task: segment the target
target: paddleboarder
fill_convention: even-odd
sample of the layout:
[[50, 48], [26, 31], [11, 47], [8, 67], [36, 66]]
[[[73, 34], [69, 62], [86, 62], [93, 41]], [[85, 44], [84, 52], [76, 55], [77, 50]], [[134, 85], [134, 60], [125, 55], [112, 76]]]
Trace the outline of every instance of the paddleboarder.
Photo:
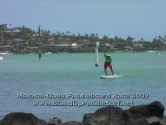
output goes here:
[[43, 48], [42, 44], [39, 44], [38, 47], [38, 51], [39, 61], [41, 59], [42, 55], [42, 48]]
[[39, 60], [40, 60], [42, 56], [42, 52], [40, 48], [38, 51]]
[[112, 66], [112, 59], [110, 54], [109, 53], [105, 53], [104, 55], [105, 59], [104, 68], [105, 74], [107, 77], [107, 67], [109, 67], [112, 73], [113, 76], [114, 74], [114, 72]]

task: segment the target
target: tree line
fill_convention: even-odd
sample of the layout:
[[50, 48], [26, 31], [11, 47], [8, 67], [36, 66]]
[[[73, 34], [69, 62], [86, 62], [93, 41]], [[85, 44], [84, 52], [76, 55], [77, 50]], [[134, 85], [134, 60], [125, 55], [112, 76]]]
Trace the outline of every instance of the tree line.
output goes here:
[[[162, 50], [166, 50], [166, 35], [164, 36], [159, 36], [155, 38], [151, 41], [146, 41], [142, 38], [139, 40], [135, 40], [135, 38], [128, 36], [126, 39], [116, 36], [112, 38], [106, 35], [101, 36], [100, 38], [98, 34], [93, 33], [89, 34], [85, 33], [84, 35], [78, 33], [78, 34], [71, 33], [70, 31], [62, 32], [58, 32], [53, 33], [49, 30], [40, 29], [40, 25], [38, 31], [32, 29], [24, 26], [16, 28], [19, 29], [19, 32], [12, 32], [12, 30], [17, 29], [15, 28], [17, 27], [10, 29], [3, 25], [0, 25], [1, 37], [3, 31], [3, 37], [4, 45], [10, 45], [15, 47], [18, 49], [25, 49], [28, 47], [33, 47], [38, 45], [39, 44], [45, 45], [64, 44], [70, 44], [75, 43], [81, 46], [79, 47], [81, 48], [76, 48], [82, 50], [83, 48], [88, 51], [93, 51], [96, 42], [99, 41], [101, 46], [105, 49], [110, 49], [110, 46], [112, 46], [118, 50], [126, 50], [126, 46], [133, 48], [135, 49], [133, 50], [151, 50], [155, 49]], [[134, 47], [134, 44], [143, 44], [143, 47]], [[2, 44], [2, 38], [1, 40], [1, 46]], [[7, 32], [5, 31], [10, 31], [11, 32]], [[107, 46], [104, 45], [108, 44], [107, 45]]]

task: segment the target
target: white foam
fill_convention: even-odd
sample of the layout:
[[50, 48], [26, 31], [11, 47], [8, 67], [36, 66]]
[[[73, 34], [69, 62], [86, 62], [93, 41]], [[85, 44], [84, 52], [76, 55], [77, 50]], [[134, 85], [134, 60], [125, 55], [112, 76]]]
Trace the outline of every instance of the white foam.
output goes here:
[[120, 78], [122, 76], [120, 75], [112, 75], [108, 76], [103, 75], [99, 76], [104, 79], [109, 79]]

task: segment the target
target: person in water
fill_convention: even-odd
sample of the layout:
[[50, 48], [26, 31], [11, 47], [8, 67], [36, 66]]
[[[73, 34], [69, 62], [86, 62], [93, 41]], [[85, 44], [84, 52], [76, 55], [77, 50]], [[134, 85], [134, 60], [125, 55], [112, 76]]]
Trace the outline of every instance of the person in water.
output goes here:
[[104, 55], [105, 59], [104, 68], [105, 74], [107, 77], [107, 67], [109, 67], [112, 73], [113, 76], [114, 74], [112, 66], [112, 59], [110, 54], [109, 53], [105, 53]]

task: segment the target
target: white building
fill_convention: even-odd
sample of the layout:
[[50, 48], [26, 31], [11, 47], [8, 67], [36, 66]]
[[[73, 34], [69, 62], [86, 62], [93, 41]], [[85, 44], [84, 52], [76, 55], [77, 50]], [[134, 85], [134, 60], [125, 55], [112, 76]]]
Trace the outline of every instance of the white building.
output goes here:
[[143, 48], [143, 44], [141, 43], [135, 43], [132, 45], [136, 48]]

